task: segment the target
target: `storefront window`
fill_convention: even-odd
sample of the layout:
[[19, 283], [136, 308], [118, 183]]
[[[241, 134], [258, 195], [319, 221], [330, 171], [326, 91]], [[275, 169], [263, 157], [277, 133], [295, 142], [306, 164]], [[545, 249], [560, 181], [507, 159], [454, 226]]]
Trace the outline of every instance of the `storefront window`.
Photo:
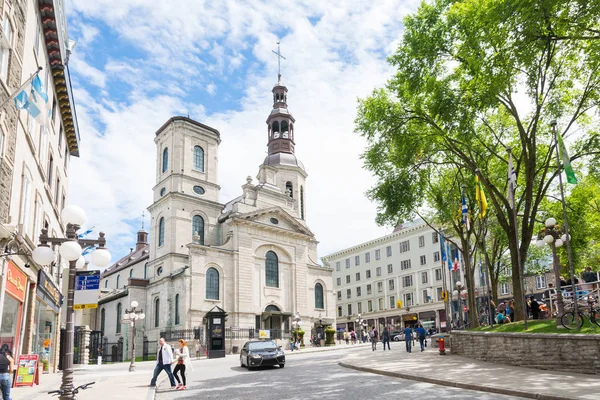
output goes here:
[[53, 337], [55, 334], [55, 326], [57, 314], [44, 302], [38, 298], [36, 302], [34, 339], [33, 344], [33, 352], [39, 355], [40, 363], [43, 367], [44, 372], [52, 370], [54, 362], [54, 342]]
[[2, 316], [2, 323], [0, 335], [0, 345], [8, 344], [13, 354], [16, 354], [17, 340], [17, 332], [19, 323], [21, 307], [21, 303], [9, 295], [5, 296], [4, 308]]

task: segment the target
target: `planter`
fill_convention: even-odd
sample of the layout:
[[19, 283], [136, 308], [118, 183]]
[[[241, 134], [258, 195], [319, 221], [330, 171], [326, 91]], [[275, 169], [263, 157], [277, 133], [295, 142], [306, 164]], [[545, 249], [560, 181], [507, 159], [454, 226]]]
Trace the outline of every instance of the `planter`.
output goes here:
[[335, 343], [335, 330], [325, 330], [325, 345], [334, 345]]

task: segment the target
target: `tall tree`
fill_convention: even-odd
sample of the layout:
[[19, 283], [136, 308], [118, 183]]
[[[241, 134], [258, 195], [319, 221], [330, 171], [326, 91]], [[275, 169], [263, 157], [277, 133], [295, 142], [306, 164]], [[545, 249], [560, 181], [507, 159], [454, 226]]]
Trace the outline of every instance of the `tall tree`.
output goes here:
[[[578, 130], [579, 137], [570, 148], [571, 161], [599, 153], [600, 141], [594, 117], [600, 98], [600, 41], [587, 37], [600, 31], [600, 8], [596, 2], [551, 0], [523, 0], [516, 2], [493, 0], [435, 0], [430, 4], [423, 3], [415, 14], [406, 18], [404, 36], [396, 52], [388, 61], [398, 70], [384, 89], [376, 89], [371, 96], [360, 101], [356, 122], [357, 130], [368, 139], [368, 147], [363, 156], [366, 167], [376, 175], [378, 183], [368, 194], [379, 203], [378, 222], [393, 224], [400, 218], [407, 218], [418, 208], [431, 206], [424, 196], [429, 178], [446, 169], [458, 169], [471, 172], [466, 181], [472, 181], [477, 169], [481, 169], [481, 181], [498, 224], [507, 237], [510, 252], [517, 319], [522, 319], [524, 294], [519, 286], [524, 274], [517, 261], [524, 261], [534, 233], [535, 217], [548, 190], [560, 171], [555, 156], [555, 144], [549, 122], [556, 118], [565, 139]], [[517, 197], [518, 227], [515, 223], [506, 193], [507, 147], [512, 147], [518, 179]]]

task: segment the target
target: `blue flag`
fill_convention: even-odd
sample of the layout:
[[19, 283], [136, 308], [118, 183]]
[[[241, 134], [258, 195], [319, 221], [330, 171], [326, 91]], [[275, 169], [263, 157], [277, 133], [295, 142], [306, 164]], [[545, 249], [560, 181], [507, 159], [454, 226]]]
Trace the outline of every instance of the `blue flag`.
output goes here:
[[448, 242], [446, 244], [447, 248], [447, 252], [448, 256], [447, 259], [448, 269], [451, 270], [452, 270], [452, 255], [450, 246]]
[[464, 193], [462, 195], [462, 222], [465, 226], [466, 224], [466, 229], [469, 230], [470, 228], [468, 216], [468, 207], [466, 201], [466, 199]]
[[15, 105], [17, 109], [26, 109], [32, 117], [41, 125], [45, 125], [47, 118], [47, 112], [42, 112], [46, 110], [48, 101], [48, 96], [38, 75], [36, 75], [29, 84], [26, 85], [14, 98]]
[[443, 234], [440, 233], [440, 241], [441, 251], [442, 265], [445, 265], [446, 261], [447, 261], [447, 257], [445, 245], [445, 242]]

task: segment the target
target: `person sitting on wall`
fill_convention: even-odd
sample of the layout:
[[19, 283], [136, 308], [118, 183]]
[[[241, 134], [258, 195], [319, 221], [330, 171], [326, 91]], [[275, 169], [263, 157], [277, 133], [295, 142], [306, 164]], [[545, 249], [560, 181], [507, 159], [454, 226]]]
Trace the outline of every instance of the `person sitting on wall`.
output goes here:
[[510, 317], [506, 316], [505, 313], [498, 313], [496, 319], [497, 317], [497, 323], [500, 324], [510, 323]]

